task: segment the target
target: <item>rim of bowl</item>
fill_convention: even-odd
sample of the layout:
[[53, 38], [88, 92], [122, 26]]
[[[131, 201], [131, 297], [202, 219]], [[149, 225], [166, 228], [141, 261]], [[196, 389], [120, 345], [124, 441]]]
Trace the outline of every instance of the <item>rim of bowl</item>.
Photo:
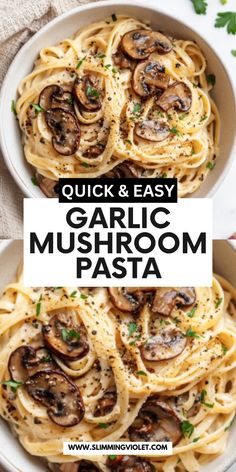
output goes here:
[[[88, 11], [113, 6], [125, 6], [133, 8], [143, 8], [157, 13], [159, 12], [165, 16], [188, 28], [201, 38], [211, 50], [221, 65], [226, 74], [232, 95], [234, 98], [234, 108], [236, 114], [236, 98], [234, 89], [227, 64], [225, 64], [223, 59], [218, 54], [217, 50], [211, 46], [207, 39], [198, 32], [196, 28], [191, 26], [179, 19], [175, 19], [175, 17], [168, 13], [162, 11], [161, 6], [157, 7], [145, 4], [145, 1], [141, 0], [136, 0], [135, 5], [131, 1], [123, 0], [109, 0], [105, 2], [103, 1], [94, 2], [74, 8], [58, 16], [45, 25], [26, 42], [18, 52], [11, 64], [4, 79], [0, 96], [0, 114], [4, 117], [4, 111], [2, 108], [2, 99], [5, 95], [5, 90], [7, 86], [7, 82], [15, 65], [15, 62], [26, 53], [33, 43], [55, 24], [75, 14], [75, 12], [82, 11]], [[7, 148], [5, 136], [1, 126], [0, 129], [0, 143], [4, 159], [5, 162], [12, 176], [26, 197], [33, 197], [37, 198], [27, 185], [26, 183], [16, 169]], [[207, 192], [204, 198], [209, 198], [213, 196], [228, 174], [233, 162], [234, 152], [236, 149], [236, 133], [234, 133], [232, 147], [225, 165], [219, 177], [212, 187]], [[190, 196], [194, 199], [194, 194]]]

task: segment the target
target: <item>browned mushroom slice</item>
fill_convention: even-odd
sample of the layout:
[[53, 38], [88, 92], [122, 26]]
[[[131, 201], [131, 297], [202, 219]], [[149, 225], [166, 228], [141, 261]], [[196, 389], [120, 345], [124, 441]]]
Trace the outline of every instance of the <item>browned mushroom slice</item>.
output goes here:
[[176, 305], [177, 306], [181, 307], [184, 306], [189, 306], [195, 303], [196, 299], [196, 293], [194, 287], [189, 287], [177, 288], [175, 289], [170, 287], [164, 288], [157, 288], [153, 301], [151, 309], [153, 313], [158, 313], [165, 316], [169, 316]]
[[142, 292], [136, 291], [135, 293], [132, 288], [108, 288], [109, 295], [113, 305], [118, 309], [121, 311], [134, 313], [138, 311], [142, 305], [143, 299], [143, 297]]
[[157, 397], [153, 396], [148, 399], [142, 407], [136, 419], [129, 429], [129, 434], [131, 441], [146, 441], [163, 442], [170, 441], [175, 445], [181, 439], [182, 435], [179, 418], [173, 409], [168, 404]]
[[54, 84], [45, 87], [41, 92], [39, 98], [39, 104], [45, 111], [51, 108], [58, 108], [58, 107], [71, 111], [73, 111], [73, 100], [72, 95], [70, 92], [64, 91], [64, 90], [61, 86]]
[[152, 52], [156, 51], [160, 54], [165, 54], [170, 52], [172, 48], [171, 41], [164, 35], [159, 32], [156, 32], [149, 30], [136, 29], [138, 30], [133, 30], [125, 34], [122, 39], [121, 45], [126, 54], [132, 58], [139, 60], [146, 59]]
[[52, 359], [48, 351], [44, 348], [40, 348], [36, 350], [32, 347], [23, 345], [16, 349], [11, 355], [9, 359], [8, 368], [12, 379], [17, 382], [18, 381], [24, 382], [28, 377], [38, 371], [47, 370], [54, 368], [55, 364]]
[[[91, 461], [83, 460], [79, 462], [79, 465], [78, 472], [99, 472], [99, 470], [97, 466], [93, 463]], [[68, 471], [64, 471], [66, 472], [70, 472], [69, 469]]]
[[142, 358], [147, 361], [157, 362], [158, 361], [168, 360], [178, 356], [182, 353], [186, 346], [187, 342], [186, 336], [178, 328], [169, 326], [160, 330], [156, 335], [151, 337], [140, 347]]
[[101, 97], [102, 95], [101, 91], [99, 88], [97, 81], [95, 77], [91, 75], [86, 75], [81, 78], [77, 77], [75, 81], [73, 90], [74, 96], [79, 105], [81, 105], [87, 110], [92, 111], [96, 111], [100, 109], [102, 105]]
[[85, 460], [82, 460], [82, 461], [70, 463], [58, 464], [49, 464], [49, 470], [53, 472], [99, 472], [100, 469], [96, 466], [93, 462]]
[[144, 120], [144, 121], [136, 124], [135, 127], [135, 135], [145, 140], [153, 142], [159, 142], [164, 140], [167, 139], [170, 134], [170, 130], [169, 126], [165, 123], [161, 121], [155, 120]]
[[79, 146], [80, 138], [80, 129], [78, 121], [74, 114], [61, 108], [52, 108], [47, 110], [45, 114], [46, 120], [48, 126], [51, 130], [53, 134], [52, 140], [52, 144], [55, 150], [60, 154], [69, 156], [75, 153]]
[[145, 459], [140, 457], [130, 456], [116, 456], [113, 458], [108, 458], [106, 462], [107, 467], [112, 471], [117, 472], [155, 472], [155, 468], [150, 462]]
[[129, 178], [140, 177], [141, 171], [136, 165], [129, 162], [125, 162], [123, 163], [118, 165], [109, 171], [102, 175], [102, 177], [111, 178]]
[[99, 399], [95, 410], [94, 413], [94, 415], [95, 417], [104, 416], [110, 413], [113, 409], [116, 403], [117, 397], [117, 396], [115, 392], [111, 392], [107, 391], [101, 399]]
[[43, 326], [42, 331], [45, 343], [55, 354], [67, 360], [73, 360], [81, 358], [87, 354], [89, 350], [89, 347], [84, 326], [80, 325], [75, 325], [73, 321], [71, 316], [67, 313], [62, 312], [54, 315], [50, 320], [49, 323]]
[[85, 157], [91, 159], [98, 157], [100, 155], [101, 155], [105, 148], [105, 145], [101, 143], [99, 143], [95, 145], [90, 147], [83, 153], [83, 157]]
[[134, 65], [135, 67], [136, 62], [131, 60], [130, 58], [125, 55], [121, 48], [119, 48], [116, 53], [112, 55], [113, 61], [115, 65], [122, 69], [133, 69]]
[[167, 88], [159, 98], [157, 101], [157, 105], [161, 108], [166, 112], [173, 107], [177, 110], [184, 112], [187, 112], [191, 108], [192, 100], [192, 94], [190, 88], [183, 82], [175, 82]]
[[133, 88], [136, 94], [142, 97], [146, 97], [156, 93], [157, 89], [162, 89], [164, 90], [168, 87], [170, 78], [165, 72], [164, 67], [156, 60], [149, 60], [142, 62], [136, 66], [133, 76]]
[[49, 198], [54, 198], [58, 197], [59, 188], [58, 187], [58, 182], [43, 176], [37, 172], [35, 174], [35, 178], [37, 183], [44, 194]]
[[65, 374], [55, 371], [48, 371], [46, 372], [38, 372], [28, 379], [25, 384], [28, 394], [47, 407], [47, 413], [51, 420], [58, 425], [64, 427], [69, 427], [78, 424], [82, 419], [84, 415], [84, 408], [83, 401], [78, 388]]

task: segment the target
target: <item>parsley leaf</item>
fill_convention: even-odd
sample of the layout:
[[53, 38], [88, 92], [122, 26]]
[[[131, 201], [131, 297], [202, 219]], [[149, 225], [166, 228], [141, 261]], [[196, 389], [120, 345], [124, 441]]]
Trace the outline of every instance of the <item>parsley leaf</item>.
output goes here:
[[110, 426], [108, 424], [104, 423], [99, 423], [99, 428], [104, 429], [108, 428]]
[[11, 110], [15, 115], [16, 117], [17, 115], [17, 114], [15, 106], [15, 102], [13, 99], [11, 102]]
[[5, 381], [1, 382], [2, 385], [5, 385], [11, 387], [11, 389], [15, 394], [17, 390], [22, 384], [23, 386], [23, 382], [10, 380]]
[[205, 402], [205, 398], [207, 394], [206, 390], [202, 390], [201, 394], [200, 395], [200, 400], [203, 405], [209, 408], [213, 408], [214, 407], [214, 403], [209, 403]]
[[141, 104], [137, 103], [135, 103], [133, 109], [132, 114], [135, 114], [140, 113], [141, 108]]
[[80, 296], [80, 298], [85, 300], [86, 299], [89, 297], [85, 294], [81, 293]]
[[186, 333], [186, 337], [190, 337], [199, 339], [200, 337], [199, 335], [190, 328], [189, 328]]
[[41, 308], [42, 294], [41, 294], [39, 299], [36, 305], [36, 315], [38, 318], [39, 314], [40, 316]]
[[209, 162], [208, 162], [206, 166], [208, 169], [213, 170], [214, 166], [215, 168], [215, 163]]
[[35, 110], [38, 115], [39, 113], [44, 111], [44, 108], [42, 107], [38, 104], [31, 102], [30, 104]]
[[186, 437], [190, 438], [194, 431], [194, 425], [188, 421], [186, 420], [182, 422], [181, 422], [180, 426], [184, 437]]
[[76, 339], [80, 340], [80, 333], [75, 331], [76, 330], [67, 330], [66, 328], [62, 328], [61, 332], [61, 336], [64, 342], [67, 342], [75, 338], [78, 338]]
[[176, 127], [174, 127], [170, 129], [170, 133], [175, 135], [180, 136], [181, 133], [180, 132]]
[[81, 166], [85, 167], [86, 168], [90, 168], [90, 165], [88, 163], [84, 162], [80, 164], [82, 165]]
[[215, 27], [218, 28], [226, 27], [227, 25], [227, 30], [228, 34], [236, 34], [236, 12], [221, 12], [217, 14], [217, 17], [215, 23]]
[[87, 97], [93, 97], [98, 98], [99, 96], [100, 95], [98, 90], [89, 85], [88, 85], [86, 89], [86, 93]]
[[138, 375], [147, 376], [147, 375], [144, 371], [140, 370], [141, 371], [137, 371], [136, 374]]
[[74, 291], [69, 295], [71, 297], [69, 298], [75, 299], [77, 296], [77, 291], [76, 290]]
[[193, 318], [197, 309], [197, 306], [194, 306], [191, 310], [191, 311], [187, 313], [187, 315], [189, 318]]
[[235, 57], [236, 57], [236, 50], [231, 50], [231, 54]]
[[209, 74], [206, 76], [207, 82], [208, 84], [214, 86], [216, 82], [216, 76], [213, 74]]
[[102, 53], [98, 53], [94, 56], [97, 58], [98, 58], [102, 59], [106, 57], [106, 54]]
[[215, 301], [215, 308], [217, 309], [219, 307], [223, 300], [222, 297], [218, 299]]
[[129, 336], [132, 336], [137, 330], [137, 324], [133, 322], [131, 322], [130, 324], [129, 322], [128, 329]]
[[37, 181], [35, 177], [33, 177], [32, 176], [31, 181], [33, 184], [33, 185], [38, 186], [38, 185]]
[[117, 456], [115, 455], [110, 455], [107, 457], [111, 460], [116, 460]]
[[221, 344], [223, 354], [225, 355], [226, 354], [228, 350], [224, 344]]
[[135, 336], [135, 338], [128, 344], [131, 346], [135, 346], [137, 341], [139, 341], [141, 339], [141, 335], [137, 335], [139, 336]]
[[86, 58], [88, 56], [84, 56], [78, 63], [76, 66], [76, 69], [79, 69]]
[[207, 11], [207, 7], [208, 5], [206, 1], [207, 0], [191, 0], [193, 4], [195, 12], [198, 14], [203, 14], [205, 15]]

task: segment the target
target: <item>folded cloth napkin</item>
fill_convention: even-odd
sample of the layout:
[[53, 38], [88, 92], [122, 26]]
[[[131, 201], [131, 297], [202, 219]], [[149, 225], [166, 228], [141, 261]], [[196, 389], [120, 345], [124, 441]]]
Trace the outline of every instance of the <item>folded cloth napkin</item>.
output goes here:
[[[65, 11], [90, 2], [90, 0], [0, 0], [0, 55], [1, 59], [0, 64], [0, 86], [13, 58], [24, 43], [37, 31], [52, 19]], [[2, 156], [0, 152], [0, 238], [5, 239], [9, 238], [16, 239], [22, 237], [22, 217], [23, 195], [9, 173], [4, 163]]]

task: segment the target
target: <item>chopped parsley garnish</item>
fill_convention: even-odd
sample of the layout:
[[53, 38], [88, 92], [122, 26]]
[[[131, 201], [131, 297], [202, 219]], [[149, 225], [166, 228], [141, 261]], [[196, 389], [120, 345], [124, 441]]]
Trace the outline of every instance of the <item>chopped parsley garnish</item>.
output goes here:
[[207, 391], [206, 390], [202, 390], [202, 391], [200, 395], [200, 400], [203, 405], [209, 408], [213, 408], [214, 407], [214, 403], [209, 403], [205, 402], [205, 398], [207, 394]]
[[79, 69], [86, 58], [88, 56], [84, 56], [78, 63], [76, 66], [76, 69]]
[[135, 103], [133, 109], [132, 114], [139, 114], [141, 110], [141, 104], [137, 103]]
[[46, 363], [51, 361], [52, 359], [52, 357], [49, 353], [48, 355], [42, 358], [41, 361], [41, 362], [45, 362]]
[[131, 322], [130, 324], [129, 322], [128, 329], [129, 336], [132, 336], [137, 330], [137, 324], [133, 322]]
[[228, 350], [224, 344], [221, 344], [223, 354], [225, 355], [226, 354]]
[[88, 85], [86, 89], [86, 93], [87, 97], [92, 97], [99, 98], [99, 94], [100, 95], [98, 90], [89, 85]]
[[41, 308], [42, 294], [41, 294], [39, 299], [36, 305], [36, 315], [38, 318], [39, 314], [40, 316]]
[[195, 443], [199, 441], [200, 437], [196, 437], [198, 438], [194, 438], [192, 442]]
[[165, 171], [161, 176], [161, 178], [166, 178], [167, 177], [167, 173]]
[[77, 291], [76, 290], [74, 291], [70, 294], [70, 298], [75, 299], [77, 296]]
[[180, 426], [184, 437], [186, 437], [190, 438], [194, 431], [194, 425], [188, 421], [186, 420], [182, 422], [181, 422]]
[[107, 457], [111, 460], [116, 460], [117, 456], [118, 455], [110, 455]]
[[86, 168], [90, 168], [90, 165], [88, 163], [84, 162], [80, 164], [82, 165], [81, 166], [85, 167]]
[[191, 0], [193, 4], [195, 12], [198, 14], [203, 14], [205, 15], [207, 13], [207, 9], [208, 5], [206, 1], [207, 0]]
[[164, 113], [162, 111], [158, 110], [157, 113], [158, 116], [162, 118], [164, 117]]
[[208, 162], [206, 166], [208, 169], [213, 170], [214, 166], [215, 168], [215, 163], [209, 162]]
[[99, 423], [99, 428], [104, 429], [108, 428], [110, 426], [108, 424], [104, 423]]
[[176, 127], [174, 127], [170, 129], [170, 133], [175, 135], [180, 136], [181, 133], [180, 132]]
[[207, 83], [213, 86], [215, 85], [216, 81], [216, 76], [213, 74], [209, 74], [205, 77], [207, 78]]
[[131, 140], [127, 139], [125, 142], [128, 144], [132, 145], [132, 144]]
[[187, 114], [183, 114], [179, 116], [179, 120], [182, 120], [186, 118], [187, 116]]
[[207, 114], [205, 114], [201, 117], [200, 122], [201, 123], [207, 119]]
[[32, 176], [31, 181], [33, 184], [33, 185], [38, 186], [38, 185], [37, 181], [35, 177], [33, 177]]
[[190, 337], [194, 338], [199, 339], [200, 337], [197, 333], [190, 328], [189, 328], [186, 333], [186, 337]]
[[80, 296], [81, 299], [86, 299], [89, 297], [85, 294], [81, 293]]
[[108, 70], [111, 66], [111, 64], [108, 64], [103, 67]]
[[9, 386], [14, 393], [16, 393], [18, 389], [22, 384], [23, 386], [23, 382], [19, 381], [8, 380], [6, 381], [1, 382], [2, 386], [3, 385]]
[[217, 309], [221, 304], [223, 300], [224, 299], [220, 298], [216, 300], [215, 303], [215, 308]]
[[173, 320], [176, 325], [178, 325], [181, 321], [178, 317], [174, 317]]
[[141, 371], [137, 371], [136, 374], [139, 375], [143, 376], [147, 376], [147, 375], [144, 371], [140, 370]]
[[117, 21], [117, 18], [115, 13], [114, 13], [111, 15], [113, 22]]
[[228, 0], [220, 0], [220, 2], [222, 5], [226, 5]]
[[217, 17], [215, 23], [215, 27], [218, 28], [227, 27], [227, 30], [228, 34], [236, 34], [236, 12], [221, 12], [217, 14]]
[[16, 117], [17, 115], [17, 114], [15, 106], [15, 102], [13, 99], [11, 102], [11, 110], [15, 115]]
[[113, 66], [112, 71], [112, 73], [115, 74], [117, 73], [117, 71]]
[[44, 108], [42, 107], [38, 104], [32, 102], [32, 103], [29, 104], [35, 109], [35, 110], [38, 115], [39, 113], [44, 111]]
[[231, 50], [231, 54], [235, 57], [236, 57], [236, 50]]
[[193, 318], [197, 309], [197, 306], [194, 306], [187, 314], [187, 315], [189, 318]]
[[78, 338], [76, 339], [80, 340], [80, 333], [75, 331], [76, 330], [67, 330], [66, 328], [62, 328], [61, 332], [61, 336], [63, 340], [63, 341], [67, 342], [75, 338]]
[[102, 59], [106, 57], [106, 54], [102, 53], [97, 53], [95, 57], [98, 58]]

